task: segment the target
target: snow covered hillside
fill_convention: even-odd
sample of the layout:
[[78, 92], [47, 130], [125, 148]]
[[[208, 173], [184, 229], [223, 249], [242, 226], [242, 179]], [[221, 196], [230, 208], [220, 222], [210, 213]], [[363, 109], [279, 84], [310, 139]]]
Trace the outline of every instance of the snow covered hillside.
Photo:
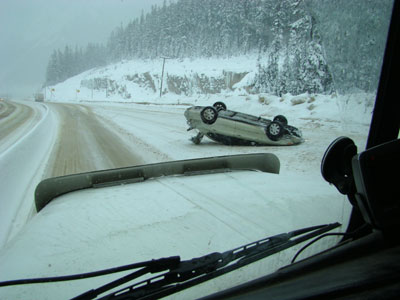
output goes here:
[[294, 96], [290, 94], [285, 94], [280, 97], [274, 95], [262, 93], [253, 94], [251, 90], [256, 76], [257, 55], [233, 57], [222, 59], [196, 59], [166, 60], [162, 85], [162, 94], [160, 94], [163, 60], [136, 60], [124, 61], [101, 68], [92, 69], [69, 79], [54, 86], [47, 87], [44, 92], [48, 101], [61, 102], [94, 102], [170, 104], [208, 105], [218, 101], [224, 101], [232, 109], [244, 110], [249, 113], [267, 116], [272, 116], [281, 113], [287, 114], [291, 118], [305, 118], [324, 119], [336, 122], [344, 121], [343, 126], [358, 126], [358, 124], [369, 124], [375, 98], [375, 94], [359, 93], [342, 95], [335, 93], [329, 95], [311, 94], [303, 94]]
[[[245, 94], [246, 88], [250, 88], [253, 83], [257, 60], [257, 56], [243, 56], [226, 59], [199, 59], [193, 60], [185, 59], [179, 60], [166, 58], [163, 75], [163, 59], [153, 60], [137, 60], [125, 61], [100, 68], [92, 69], [54, 86], [48, 87], [46, 92], [49, 100], [64, 100], [71, 101], [86, 100], [120, 102], [141, 102], [145, 101], [158, 102], [175, 101], [179, 100], [179, 96], [196, 96], [200, 95], [233, 92]], [[162, 76], [162, 96], [160, 99], [161, 80]]]

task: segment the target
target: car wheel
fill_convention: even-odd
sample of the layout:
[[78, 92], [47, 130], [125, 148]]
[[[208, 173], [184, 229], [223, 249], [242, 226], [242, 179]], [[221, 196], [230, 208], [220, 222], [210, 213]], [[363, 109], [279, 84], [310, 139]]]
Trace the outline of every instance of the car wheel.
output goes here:
[[284, 125], [287, 125], [288, 123], [287, 118], [285, 116], [281, 115], [278, 115], [274, 117], [273, 121], [275, 122], [275, 121], [279, 122]]
[[283, 125], [279, 122], [273, 121], [267, 126], [266, 131], [267, 136], [270, 140], [275, 141], [280, 140], [278, 139], [282, 137], [284, 130]]
[[227, 109], [226, 105], [222, 102], [215, 102], [213, 105], [214, 108], [218, 111], [225, 110]]
[[217, 120], [218, 114], [217, 110], [213, 107], [210, 106], [206, 107], [200, 112], [200, 113], [202, 121], [207, 124], [212, 124]]

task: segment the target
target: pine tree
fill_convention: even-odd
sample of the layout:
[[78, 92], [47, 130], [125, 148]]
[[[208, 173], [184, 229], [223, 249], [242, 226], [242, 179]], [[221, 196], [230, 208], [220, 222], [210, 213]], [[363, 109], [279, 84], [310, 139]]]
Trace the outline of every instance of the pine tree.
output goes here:
[[51, 85], [58, 82], [60, 76], [59, 75], [59, 64], [57, 52], [58, 51], [54, 50], [49, 60], [46, 71], [46, 80], [45, 85]]
[[[146, 14], [142, 11], [141, 16], [131, 21], [125, 26], [118, 26], [110, 35], [106, 46], [89, 43], [84, 51], [67, 45], [63, 50], [55, 50], [50, 57], [46, 72], [46, 84], [56, 83], [85, 70], [123, 59], [138, 59], [157, 58], [164, 56], [179, 58], [190, 57], [222, 57], [252, 53], [258, 53], [259, 57], [255, 86], [258, 91], [279, 94], [290, 93], [294, 94], [328, 92], [337, 89], [345, 91], [354, 88], [369, 91], [376, 88], [383, 49], [391, 0], [376, 1], [372, 0], [355, 1], [337, 0], [279, 0], [177, 0], [169, 3], [165, 0], [161, 6], [152, 6], [151, 11]], [[363, 31], [374, 33], [368, 36]]]

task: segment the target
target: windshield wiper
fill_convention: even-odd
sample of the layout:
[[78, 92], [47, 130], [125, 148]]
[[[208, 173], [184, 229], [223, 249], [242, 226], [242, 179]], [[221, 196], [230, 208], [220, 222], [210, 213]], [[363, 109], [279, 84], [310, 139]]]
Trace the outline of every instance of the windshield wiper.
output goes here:
[[103, 293], [142, 276], [151, 273], [156, 273], [168, 270], [164, 273], [129, 286], [105, 296], [99, 299], [153, 299], [167, 296], [222, 275], [279, 252], [310, 239], [317, 237], [342, 225], [339, 223], [333, 223], [300, 229], [287, 233], [280, 234], [256, 241], [222, 253], [217, 252], [189, 260], [180, 261], [180, 257], [172, 257], [172, 263], [167, 259], [159, 265], [153, 263], [142, 268], [141, 269], [109, 283], [96, 289], [91, 290], [72, 299], [93, 299]]
[[26, 284], [47, 283], [82, 279], [110, 274], [135, 269], [140, 269], [131, 273], [98, 288], [90, 290], [74, 298], [82, 300], [93, 299], [104, 293], [150, 273], [161, 273], [161, 274], [142, 281], [105, 296], [99, 299], [153, 299], [167, 296], [227, 273], [274, 254], [310, 239], [316, 240], [322, 237], [342, 233], [325, 233], [340, 226], [340, 222], [309, 227], [265, 238], [222, 253], [216, 252], [200, 257], [182, 261], [179, 256], [175, 256], [153, 260], [87, 273], [55, 277], [23, 279], [0, 282], [0, 287]]

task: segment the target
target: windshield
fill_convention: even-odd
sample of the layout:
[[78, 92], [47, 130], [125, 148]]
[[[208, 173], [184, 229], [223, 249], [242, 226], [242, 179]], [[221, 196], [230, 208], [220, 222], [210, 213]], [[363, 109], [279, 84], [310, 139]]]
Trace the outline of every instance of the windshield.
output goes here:
[[[126, 1], [3, 0], [0, 4], [0, 262], [0, 281], [83, 273], [163, 257], [178, 255], [187, 260], [213, 252], [223, 252], [267, 237], [305, 227], [338, 222], [342, 224], [340, 231], [346, 231], [352, 207], [347, 198], [321, 178], [320, 166], [325, 150], [336, 137], [347, 136], [354, 140], [360, 152], [365, 148], [379, 81], [393, 1], [241, 0], [154, 0]], [[35, 188], [43, 179], [79, 173], [189, 159], [255, 153], [272, 153], [280, 159], [279, 174], [245, 170], [195, 176], [167, 176], [135, 184], [77, 191], [60, 196], [38, 212], [35, 206]], [[199, 297], [260, 277], [288, 264], [299, 249], [300, 245], [173, 296], [179, 299]], [[77, 282], [0, 288], [0, 298], [23, 298], [30, 294], [41, 299], [70, 298], [112, 280], [114, 275]], [[335, 245], [341, 237], [330, 237], [317, 242], [301, 253], [299, 260]]]

